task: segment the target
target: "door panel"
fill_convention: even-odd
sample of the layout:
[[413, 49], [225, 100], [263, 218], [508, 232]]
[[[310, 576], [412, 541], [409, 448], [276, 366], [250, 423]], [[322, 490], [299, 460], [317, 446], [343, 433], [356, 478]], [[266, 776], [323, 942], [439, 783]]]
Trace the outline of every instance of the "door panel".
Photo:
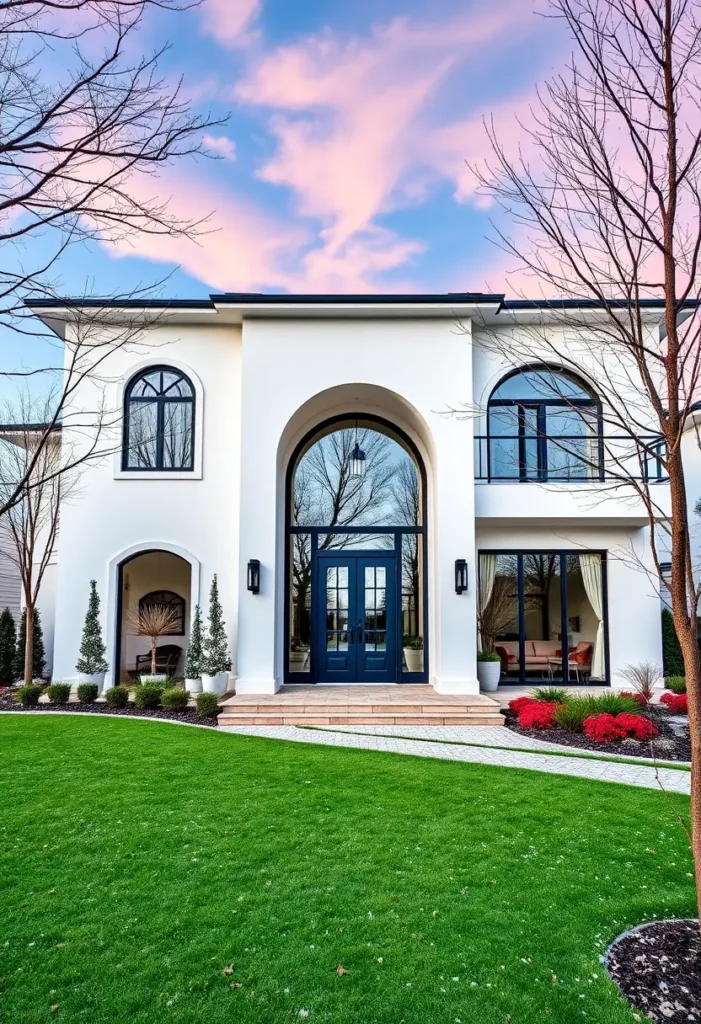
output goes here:
[[397, 634], [399, 629], [396, 584], [396, 556], [367, 553], [361, 554], [336, 554], [319, 556], [317, 567], [317, 590], [314, 614], [315, 622], [315, 649], [314, 654], [315, 676], [317, 682], [395, 682], [397, 678]]

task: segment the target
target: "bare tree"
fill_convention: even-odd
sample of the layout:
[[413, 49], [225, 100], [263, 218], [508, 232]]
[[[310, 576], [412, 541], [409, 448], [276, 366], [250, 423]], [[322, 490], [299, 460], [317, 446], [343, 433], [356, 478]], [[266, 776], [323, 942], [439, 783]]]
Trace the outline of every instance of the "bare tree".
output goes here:
[[[516, 223], [512, 233], [498, 231], [501, 245], [547, 294], [572, 299], [567, 310], [550, 302], [543, 325], [484, 335], [512, 364], [539, 366], [549, 361], [577, 373], [584, 367], [602, 399], [605, 466], [589, 455], [590, 464], [639, 497], [648, 513], [653, 558], [661, 586], [668, 591], [686, 672], [692, 752], [691, 834], [701, 917], [701, 670], [698, 639], [699, 572], [693, 561], [681, 444], [692, 404], [698, 399], [701, 358], [701, 321], [698, 314], [701, 241], [701, 12], [697, 0], [552, 0], [553, 13], [564, 21], [575, 43], [572, 65], [544, 86], [530, 127], [524, 127], [520, 154], [514, 157], [500, 141], [493, 124], [487, 126], [494, 154], [488, 167], [477, 170], [484, 189]], [[668, 516], [648, 468], [658, 460], [669, 481], [672, 517]], [[650, 326], [649, 300], [660, 304], [661, 336]], [[605, 439], [614, 433], [626, 438], [623, 454]], [[661, 553], [670, 548], [671, 574], [661, 572]], [[661, 443], [645, 438], [652, 430]]]
[[33, 641], [37, 602], [45, 573], [55, 552], [61, 501], [74, 483], [74, 478], [60, 472], [61, 452], [59, 433], [55, 431], [46, 442], [42, 441], [42, 432], [31, 425], [34, 421], [44, 422], [45, 407], [26, 398], [17, 408], [18, 416], [9, 415], [23, 425], [0, 433], [0, 502], [8, 492], [14, 492], [17, 479], [24, 481], [19, 498], [7, 511], [3, 521], [10, 534], [12, 545], [6, 556], [18, 569], [26, 615], [24, 684], [32, 683], [34, 647]]
[[[33, 312], [35, 302], [55, 303], [62, 257], [71, 246], [88, 242], [125, 242], [139, 233], [193, 236], [203, 225], [177, 216], [159, 192], [157, 173], [172, 162], [200, 152], [203, 133], [216, 122], [193, 113], [180, 85], [161, 78], [158, 65], [167, 47], [140, 56], [137, 36], [147, 10], [159, 8], [175, 12], [191, 5], [173, 0], [10, 0], [0, 9], [0, 245], [6, 258], [0, 262], [0, 328], [24, 338], [43, 331]], [[56, 364], [33, 370], [0, 367], [0, 377], [19, 380], [46, 375], [63, 380], [23, 478], [5, 495], [0, 514], [21, 498], [30, 475], [37, 484], [36, 465], [81, 384], [106, 372], [105, 362], [114, 350], [134, 342], [153, 319], [138, 315], [128, 328], [116, 324], [105, 307], [80, 301], [75, 303], [64, 372], [62, 346], [58, 344]], [[80, 447], [80, 461], [99, 454], [99, 436], [110, 414], [102, 407], [81, 413], [75, 425], [86, 441]], [[139, 305], [155, 289], [146, 287], [117, 298]], [[72, 461], [65, 451], [59, 473], [72, 469]]]

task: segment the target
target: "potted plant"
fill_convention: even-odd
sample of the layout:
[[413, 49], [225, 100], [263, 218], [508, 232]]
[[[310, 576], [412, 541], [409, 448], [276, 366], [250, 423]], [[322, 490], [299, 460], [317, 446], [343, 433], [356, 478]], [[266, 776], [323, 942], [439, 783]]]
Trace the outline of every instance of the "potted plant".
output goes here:
[[200, 607], [198, 604], [195, 609], [186, 656], [185, 675], [185, 689], [192, 694], [200, 693], [202, 689], [202, 682], [201, 678], [203, 657], [203, 640], [202, 619]]
[[479, 651], [477, 657], [477, 674], [480, 685], [480, 689], [489, 692], [493, 692], [497, 690], [501, 675], [501, 660], [499, 654], [494, 651]]
[[108, 665], [105, 659], [106, 649], [103, 641], [99, 616], [100, 603], [95, 580], [91, 580], [89, 601], [84, 624], [80, 650], [80, 656], [76, 664], [76, 670], [79, 675], [78, 684], [89, 683], [98, 685], [98, 694], [102, 691], [105, 675], [108, 669]]
[[167, 674], [157, 673], [157, 646], [159, 638], [180, 632], [180, 614], [178, 610], [170, 605], [153, 603], [140, 608], [137, 613], [127, 615], [127, 623], [129, 631], [135, 635], [145, 637], [149, 639], [151, 664], [149, 673], [140, 675], [141, 682], [165, 682], [168, 678]]
[[290, 671], [303, 671], [309, 656], [309, 646], [303, 644], [299, 637], [291, 637], [290, 644], [289, 663]]
[[226, 692], [228, 685], [228, 677], [231, 666], [228, 644], [222, 607], [219, 599], [217, 577], [215, 573], [212, 582], [210, 596], [210, 603], [208, 619], [208, 627], [203, 643], [204, 652], [201, 677], [203, 691], [219, 694]]
[[423, 636], [404, 635], [403, 640], [403, 652], [406, 665], [407, 671], [413, 673], [419, 673], [423, 671]]

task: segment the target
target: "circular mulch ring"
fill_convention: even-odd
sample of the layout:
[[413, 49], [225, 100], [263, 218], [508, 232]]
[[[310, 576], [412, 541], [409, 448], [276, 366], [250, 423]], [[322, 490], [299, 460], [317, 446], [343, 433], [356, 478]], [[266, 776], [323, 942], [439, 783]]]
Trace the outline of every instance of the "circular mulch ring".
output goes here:
[[619, 754], [649, 758], [654, 758], [661, 761], [680, 761], [689, 762], [691, 758], [691, 747], [689, 734], [679, 735], [670, 723], [666, 712], [655, 709], [651, 711], [650, 716], [658, 726], [660, 734], [657, 740], [649, 741], [632, 741], [626, 740], [601, 743], [590, 739], [582, 733], [576, 733], [560, 728], [555, 728], [546, 730], [526, 729], [519, 728], [517, 715], [508, 709], [501, 709], [505, 716], [505, 726], [518, 735], [563, 745], [572, 748], [600, 753]]
[[641, 1011], [653, 1020], [665, 1024], [678, 1024], [701, 1021], [701, 931], [698, 920], [677, 920], [644, 923], [618, 937], [609, 948], [605, 957], [605, 965], [609, 974], [635, 1009]]

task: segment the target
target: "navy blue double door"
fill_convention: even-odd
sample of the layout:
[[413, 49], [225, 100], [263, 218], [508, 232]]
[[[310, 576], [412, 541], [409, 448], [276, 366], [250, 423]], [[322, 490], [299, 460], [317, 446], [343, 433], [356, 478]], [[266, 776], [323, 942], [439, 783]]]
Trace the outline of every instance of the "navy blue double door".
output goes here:
[[398, 681], [399, 621], [396, 554], [361, 552], [324, 552], [317, 555], [316, 588], [313, 623], [316, 683], [351, 683], [358, 682], [392, 683]]

